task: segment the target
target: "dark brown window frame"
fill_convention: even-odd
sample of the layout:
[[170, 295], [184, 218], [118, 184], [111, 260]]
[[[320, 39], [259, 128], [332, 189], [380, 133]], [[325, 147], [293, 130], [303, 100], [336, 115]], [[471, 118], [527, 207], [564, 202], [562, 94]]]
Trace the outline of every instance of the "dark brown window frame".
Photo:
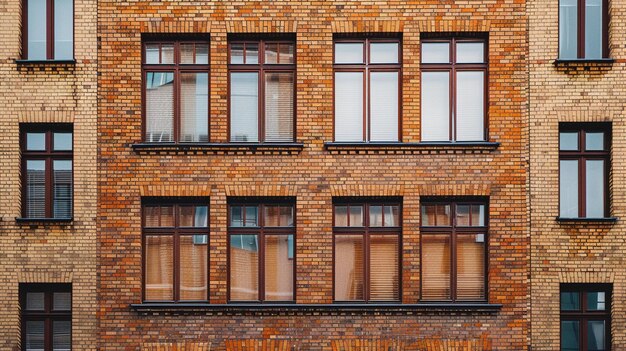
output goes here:
[[[52, 325], [53, 321], [68, 321], [72, 322], [72, 310], [66, 311], [53, 311], [53, 294], [57, 292], [67, 292], [72, 293], [72, 288], [71, 284], [53, 283], [19, 283], [19, 293], [21, 317], [21, 350], [26, 351], [26, 325], [28, 321], [39, 321], [44, 320], [45, 324], [44, 335], [44, 351], [53, 351]], [[26, 307], [26, 295], [31, 292], [40, 292], [44, 293], [44, 311], [29, 311]]]
[[[74, 188], [73, 141], [72, 142], [72, 151], [54, 151], [54, 133], [72, 133], [73, 140], [73, 126], [70, 124], [20, 124], [20, 131], [21, 167], [21, 175], [22, 189], [21, 193], [22, 203], [22, 214], [23, 218], [40, 219], [28, 217], [27, 184], [27, 161], [32, 160], [42, 160], [46, 162], [45, 187], [46, 191], [45, 198], [45, 210], [46, 216], [42, 219], [55, 219], [53, 206], [54, 198], [54, 179], [52, 163], [56, 160], [67, 160], [72, 161], [72, 201], [71, 206], [73, 214], [74, 208]], [[38, 133], [45, 133], [46, 151], [31, 151], [27, 150], [26, 135], [33, 132]], [[69, 219], [67, 218], [57, 218], [60, 219]]]
[[[577, 0], [577, 54], [577, 59], [582, 60], [586, 60], [585, 53], [585, 0]], [[602, 0], [603, 13], [602, 14], [602, 58], [604, 59], [609, 58], [609, 0]], [[560, 25], [561, 21], [560, 16], [560, 11], [558, 11], [559, 15], [558, 23], [559, 33], [559, 38], [558, 43], [559, 47], [557, 52], [560, 52], [560, 39], [561, 35], [560, 30]], [[560, 0], [557, 6], [560, 6]]]
[[[142, 230], [142, 301], [150, 303], [157, 302], [187, 303], [197, 301], [204, 302], [208, 302], [210, 291], [210, 251], [207, 246], [207, 294], [205, 300], [180, 300], [180, 236], [206, 235], [207, 239], [206, 245], [209, 245], [210, 239], [210, 209], [208, 200], [183, 198], [145, 198], [142, 202], [141, 224]], [[147, 269], [146, 264], [146, 236], [172, 236], [173, 248], [173, 272], [174, 276], [172, 279], [173, 288], [173, 300], [146, 300], [146, 273]], [[145, 220], [145, 208], [151, 206], [173, 206], [174, 223], [174, 227], [146, 227]], [[178, 209], [182, 206], [207, 206], [207, 227], [180, 227], [179, 224], [180, 215]]]
[[[450, 72], [449, 89], [449, 142], [457, 142], [456, 100], [456, 72], [461, 71], [484, 71], [483, 114], [483, 141], [489, 140], [489, 125], [488, 121], [489, 107], [489, 46], [488, 38], [482, 35], [474, 36], [429, 36], [421, 38], [421, 44], [428, 43], [449, 43], [449, 63], [422, 63], [420, 60], [420, 83], [422, 80], [422, 72]], [[456, 44], [459, 43], [483, 43], [484, 47], [484, 54], [483, 63], [456, 63]], [[420, 45], [420, 57], [423, 57], [423, 45]], [[420, 118], [420, 130], [422, 124], [424, 119]]]
[[[481, 303], [487, 302], [489, 298], [488, 280], [489, 262], [489, 201], [485, 198], [449, 198], [429, 197], [421, 200], [420, 209], [425, 205], [450, 205], [451, 224], [448, 226], [425, 226], [422, 224], [423, 218], [420, 216], [420, 258], [420, 266], [424, 268], [423, 242], [421, 238], [423, 234], [434, 235], [450, 235], [450, 290], [451, 300], [422, 300], [422, 286], [423, 282], [422, 275], [422, 269], [420, 268], [420, 297], [423, 303], [470, 303], [474, 302]], [[456, 248], [457, 234], [484, 234], [485, 249], [484, 260], [484, 285], [485, 297], [481, 300], [457, 300], [457, 252]], [[460, 205], [485, 205], [485, 211], [484, 226], [456, 226], [456, 207]]]
[[[265, 143], [265, 126], [266, 122], [265, 109], [265, 73], [274, 73], [272, 72], [286, 73], [291, 72], [293, 76], [293, 131], [292, 140], [284, 143], [296, 142], [297, 117], [297, 44], [295, 38], [291, 39], [274, 39], [259, 37], [254, 38], [234, 39], [228, 41], [228, 53], [227, 57], [228, 67], [228, 89], [227, 93], [228, 99], [227, 109], [228, 115], [228, 126], [227, 130], [229, 143], [237, 143], [231, 139], [231, 131], [232, 119], [230, 105], [231, 107], [231, 73], [258, 73], [258, 98], [257, 107], [258, 141], [244, 142], [247, 143]], [[274, 64], [269, 64], [265, 63], [265, 48], [266, 44], [289, 44], [293, 45], [293, 64], [280, 63], [280, 49], [278, 49], [278, 63]], [[239, 64], [231, 64], [231, 48], [233, 44], [244, 44], [243, 57], [243, 63]], [[257, 64], [250, 64], [246, 63], [246, 51], [245, 46], [248, 44], [258, 44], [258, 57]]]
[[[54, 4], [55, 0], [46, 0], [46, 60], [55, 60], [54, 53]], [[24, 60], [28, 60], [28, 0], [22, 0], [22, 57]], [[75, 1], [73, 1], [72, 10], [73, 33], [72, 48], [72, 58], [75, 57], [75, 13]]]
[[[576, 311], [563, 310], [559, 307], [560, 315], [560, 322], [565, 321], [578, 321], [580, 326], [580, 336], [579, 341], [581, 346], [579, 351], [587, 351], [587, 335], [586, 322], [590, 320], [605, 320], [605, 351], [611, 351], [612, 338], [611, 333], [612, 288], [612, 284], [603, 284], [599, 283], [595, 284], [589, 283], [574, 284], [570, 283], [562, 283], [560, 286], [559, 298], [563, 292], [574, 292], [579, 294], [580, 309]], [[604, 311], [587, 310], [587, 292], [604, 292], [606, 297], [605, 306], [606, 307]], [[561, 328], [559, 322], [559, 329]]]
[[[560, 123], [559, 128], [559, 135], [564, 132], [574, 132], [578, 133], [578, 150], [574, 151], [561, 151], [559, 141], [559, 171], [560, 169], [560, 161], [565, 160], [578, 160], [578, 218], [586, 218], [586, 177], [585, 160], [604, 160], [604, 203], [605, 205], [604, 218], [610, 217], [610, 189], [611, 151], [612, 127], [610, 123]], [[604, 132], [604, 151], [585, 151], [586, 141], [585, 134], [591, 132]], [[559, 200], [559, 216], [561, 204]], [[561, 180], [559, 175], [559, 184]]]
[[[336, 94], [335, 73], [340, 72], [359, 72], [363, 74], [363, 129], [362, 142], [377, 142], [371, 140], [371, 136], [370, 89], [370, 76], [371, 72], [398, 72], [398, 143], [402, 143], [402, 127], [403, 105], [402, 101], [403, 97], [402, 90], [403, 71], [402, 40], [399, 36], [388, 37], [380, 36], [363, 35], [346, 37], [341, 36], [334, 38], [333, 43], [333, 141], [335, 141], [335, 118], [336, 120], [334, 103]], [[370, 63], [370, 43], [398, 43], [398, 63], [394, 64], [386, 63]], [[353, 63], [335, 63], [335, 43], [363, 43], [363, 63], [359, 64]]]
[[[142, 81], [141, 85], [142, 93], [142, 140], [146, 141], [147, 133], [147, 87], [146, 89], [147, 75], [149, 72], [162, 73], [173, 73], [174, 77], [173, 96], [173, 142], [157, 142], [160, 144], [186, 144], [191, 142], [180, 141], [181, 117], [181, 74], [186, 73], [207, 73], [208, 77], [207, 82], [207, 89], [209, 97], [207, 103], [207, 141], [211, 140], [210, 114], [211, 108], [210, 98], [211, 94], [211, 76], [210, 72], [211, 54], [209, 38], [205, 40], [193, 39], [182, 38], [176, 38], [160, 40], [156, 39], [142, 40]], [[185, 64], [181, 63], [180, 44], [205, 44], [209, 47], [207, 60], [207, 64]], [[170, 44], [174, 45], [174, 63], [170, 64], [146, 64], [146, 45], [161, 45]], [[196, 59], [194, 46], [194, 61]], [[159, 56], [163, 56], [161, 50]]]
[[[227, 261], [228, 271], [227, 269], [228, 281], [227, 285], [228, 295], [228, 302], [233, 304], [254, 302], [267, 304], [288, 303], [295, 303], [297, 294], [296, 285], [297, 259], [296, 218], [297, 218], [295, 198], [251, 198], [231, 199], [228, 203], [227, 219], [228, 229], [227, 250], [228, 254]], [[282, 301], [276, 300], [265, 300], [265, 239], [266, 231], [268, 235], [292, 235], [293, 239], [293, 300]], [[231, 242], [230, 237], [233, 235], [257, 235], [258, 255], [258, 300], [247, 301], [231, 299], [231, 256]], [[293, 226], [289, 227], [264, 227], [264, 210], [265, 206], [277, 206], [291, 206], [293, 209]], [[251, 207], [257, 207], [257, 226], [253, 227], [237, 227], [231, 226], [231, 208], [236, 206]], [[242, 213], [242, 220], [245, 224], [245, 209]]]
[[[334, 303], [384, 303], [388, 301], [370, 300], [370, 272], [369, 268], [370, 258], [370, 235], [384, 235], [397, 236], [398, 240], [398, 275], [399, 279], [398, 294], [398, 299], [394, 300], [389, 300], [390, 303], [402, 301], [402, 246], [403, 241], [402, 226], [403, 221], [402, 208], [402, 200], [398, 198], [345, 198], [347, 199], [340, 198], [333, 201], [332, 221], [333, 225], [333, 288], [332, 295]], [[336, 255], [335, 248], [336, 247], [335, 240], [338, 235], [359, 235], [363, 235], [363, 244], [364, 252], [363, 265], [364, 285], [363, 300], [335, 300], [335, 291], [336, 287], [335, 274]], [[369, 208], [372, 206], [399, 206], [399, 222], [400, 226], [388, 227], [370, 227], [369, 222]], [[363, 210], [363, 226], [359, 227], [351, 227], [349, 222], [350, 218], [349, 206], [362, 206]], [[348, 206], [348, 226], [344, 227], [339, 227], [335, 226], [335, 206]], [[384, 224], [384, 214], [383, 216], [383, 226]]]

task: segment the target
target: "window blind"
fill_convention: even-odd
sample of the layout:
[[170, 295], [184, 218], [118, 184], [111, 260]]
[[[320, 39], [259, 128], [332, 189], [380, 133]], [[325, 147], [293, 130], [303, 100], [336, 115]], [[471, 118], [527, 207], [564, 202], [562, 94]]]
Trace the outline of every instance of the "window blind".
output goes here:
[[363, 107], [364, 89], [363, 84], [364, 74], [361, 72], [335, 72], [335, 98], [334, 102], [335, 106], [335, 141], [341, 141], [345, 142], [354, 141], [363, 141]]
[[399, 96], [398, 92], [399, 86], [399, 72], [370, 72], [370, 141], [398, 141], [399, 103]]
[[230, 102], [230, 139], [234, 142], [258, 142], [258, 105], [259, 101], [258, 96], [258, 73], [254, 72], [232, 72], [230, 77], [231, 81], [230, 90], [231, 97]]
[[294, 93], [293, 89], [294, 79], [292, 72], [281, 73], [275, 72], [265, 73], [265, 140], [269, 142], [288, 142], [293, 141], [294, 102], [293, 99]]
[[450, 75], [447, 71], [445, 72], [422, 72], [421, 113], [422, 118], [421, 129], [422, 141], [446, 141], [450, 140], [449, 128], [450, 122], [450, 89], [449, 85]]
[[397, 235], [370, 235], [370, 300], [388, 301], [399, 299], [399, 274], [398, 270], [399, 264], [399, 241]]
[[72, 218], [72, 161], [68, 160], [53, 160], [53, 170], [54, 186], [53, 191], [54, 195], [53, 202], [54, 218]]
[[181, 81], [181, 104], [180, 141], [185, 142], [208, 142], [208, 103], [209, 99], [208, 92], [208, 73], [181, 73], [180, 77]]
[[174, 97], [174, 76], [173, 72], [148, 72], [146, 75], [146, 140], [149, 142], [169, 142], [173, 141]]
[[457, 76], [456, 89], [456, 140], [461, 141], [479, 141], [484, 140], [484, 72], [480, 71], [460, 71], [455, 75]]
[[422, 235], [422, 258], [421, 265], [422, 273], [421, 277], [422, 281], [422, 290], [421, 294], [423, 300], [447, 300], [451, 298], [451, 288], [450, 284], [451, 278], [451, 255], [450, 235]]
[[173, 300], [173, 279], [174, 275], [173, 242], [173, 236], [166, 235], [160, 236], [146, 236], [146, 251], [145, 290], [145, 296], [146, 300], [151, 300], [155, 301], [164, 300]]

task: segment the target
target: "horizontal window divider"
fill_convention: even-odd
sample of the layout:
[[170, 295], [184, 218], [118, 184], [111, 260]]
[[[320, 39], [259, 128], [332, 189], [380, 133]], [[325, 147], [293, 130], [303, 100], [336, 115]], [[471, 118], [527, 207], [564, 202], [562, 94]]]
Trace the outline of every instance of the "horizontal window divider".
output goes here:
[[610, 224], [615, 223], [620, 219], [617, 217], [606, 217], [596, 218], [576, 217], [572, 218], [566, 217], [561, 217], [557, 216], [556, 221], [563, 223], [589, 222], [597, 222]]
[[304, 148], [304, 144], [295, 142], [285, 143], [269, 143], [266, 142], [262, 143], [136, 143], [130, 145], [135, 152], [148, 152], [152, 151], [157, 152], [169, 151], [178, 152], [214, 152], [223, 151], [227, 152], [242, 151], [248, 151], [295, 152], [299, 152]]

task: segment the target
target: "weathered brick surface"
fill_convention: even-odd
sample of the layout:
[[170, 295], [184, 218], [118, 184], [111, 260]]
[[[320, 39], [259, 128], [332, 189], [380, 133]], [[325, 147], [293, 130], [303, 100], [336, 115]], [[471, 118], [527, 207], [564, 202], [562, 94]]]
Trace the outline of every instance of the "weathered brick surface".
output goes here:
[[[96, 350], [96, 345], [96, 238], [96, 86], [97, 82], [96, 71], [96, 0], [75, 0], [75, 52], [76, 64], [35, 64], [19, 65], [14, 61], [21, 58], [21, 24], [22, 0], [0, 0], [0, 36], [2, 42], [0, 52], [0, 151], [0, 350], [18, 350], [20, 346], [18, 284], [31, 282], [50, 283], [54, 282], [73, 283], [73, 350]], [[19, 133], [19, 123], [72, 123], [74, 128], [74, 221], [70, 224], [17, 224], [15, 218], [21, 216], [21, 195]]]
[[626, 144], [623, 137], [625, 131], [624, 107], [626, 96], [623, 83], [626, 76], [624, 34], [626, 1], [610, 1], [610, 56], [617, 59], [614, 64], [576, 64], [556, 66], [552, 63], [558, 56], [558, 1], [529, 0], [528, 5], [530, 51], [529, 55], [530, 83], [530, 122], [532, 275], [532, 350], [554, 350], [559, 348], [559, 289], [561, 283], [613, 283], [612, 330], [613, 351], [626, 349], [626, 316], [624, 309], [626, 275], [624, 270], [626, 253], [623, 236], [626, 227], [622, 219], [615, 224], [581, 223], [561, 224], [554, 220], [558, 215], [559, 190], [558, 131], [559, 122], [612, 122], [611, 215], [623, 219], [626, 214], [625, 152]]
[[[423, 349], [452, 350], [524, 350], [528, 348], [528, 297], [529, 249], [527, 205], [527, 123], [526, 17], [524, 1], [309, 1], [129, 2], [103, 0], [99, 2], [99, 112], [98, 130], [100, 171], [98, 219], [99, 276], [98, 315], [100, 319], [99, 346], [104, 350], [138, 350], [144, 345], [164, 344], [167, 350], [183, 340], [189, 345], [224, 345], [223, 339], [297, 338], [303, 350], [330, 350], [332, 339], [411, 336], [422, 340]], [[332, 196], [401, 196], [403, 200], [402, 299], [406, 303], [418, 302], [420, 279], [419, 199], [421, 195], [488, 195], [490, 200], [489, 265], [489, 302], [504, 306], [497, 312], [343, 312], [219, 313], [215, 312], [165, 313], [138, 313], [128, 305], [141, 302], [141, 196], [193, 195], [210, 198], [210, 303], [227, 303], [226, 205], [228, 196], [294, 196], [297, 200], [297, 278], [297, 303], [332, 303]], [[301, 152], [255, 152], [248, 151], [134, 152], [130, 144], [141, 142], [141, 33], [206, 33], [211, 47], [210, 133], [212, 142], [227, 142], [227, 33], [292, 32], [297, 33], [297, 140], [305, 145]], [[327, 151], [322, 144], [332, 140], [332, 48], [333, 32], [401, 32], [403, 37], [403, 142], [420, 141], [420, 34], [432, 32], [489, 32], [489, 140], [502, 143], [496, 150], [434, 148], [429, 150]]]

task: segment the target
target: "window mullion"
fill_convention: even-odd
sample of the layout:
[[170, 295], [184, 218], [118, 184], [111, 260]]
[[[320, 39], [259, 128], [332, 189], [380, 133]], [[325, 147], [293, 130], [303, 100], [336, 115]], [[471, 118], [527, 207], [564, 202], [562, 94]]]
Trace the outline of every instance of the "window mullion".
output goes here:
[[[257, 123], [258, 127], [258, 142], [264, 142], [265, 140], [265, 90], [265, 74], [264, 70], [263, 65], [259, 63], [259, 67], [258, 71], [259, 79], [258, 110], [258, 119]], [[263, 47], [262, 42], [259, 45], [259, 56], [264, 55], [264, 48], [262, 54], [261, 49]], [[259, 57], [259, 62], [261, 62], [261, 57]]]

